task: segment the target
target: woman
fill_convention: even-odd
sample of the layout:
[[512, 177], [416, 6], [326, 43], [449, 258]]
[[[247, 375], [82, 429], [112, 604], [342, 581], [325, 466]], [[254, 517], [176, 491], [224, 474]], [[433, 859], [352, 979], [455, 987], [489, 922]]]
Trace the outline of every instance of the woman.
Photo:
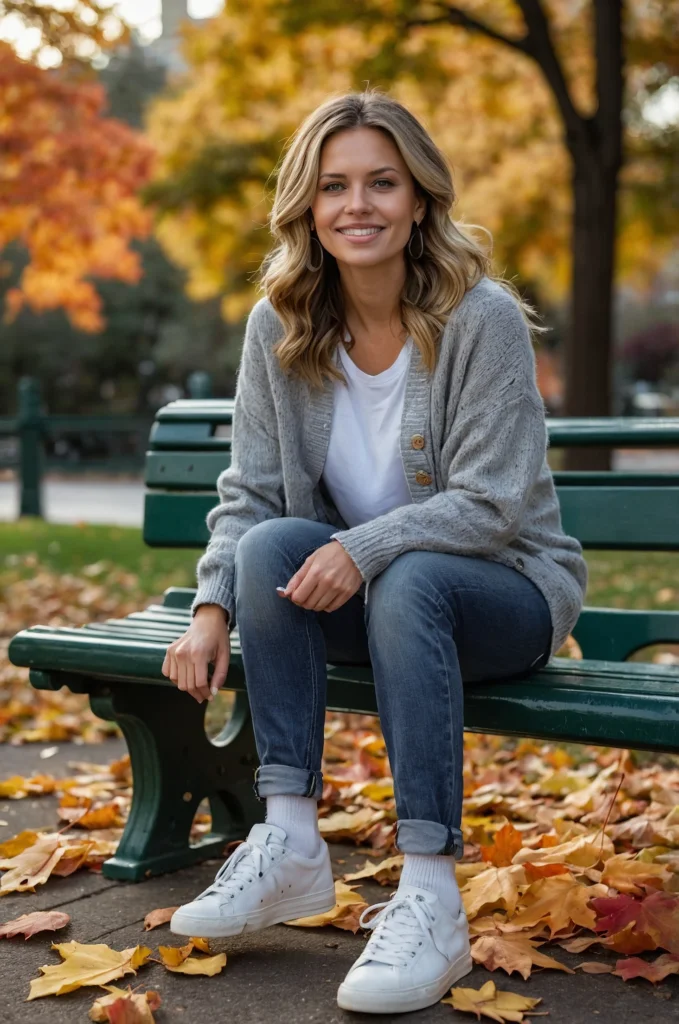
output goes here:
[[337, 992], [340, 1008], [370, 1012], [411, 1011], [437, 1002], [471, 967], [467, 922], [455, 877], [455, 860], [462, 856], [463, 682], [522, 676], [545, 664], [567, 638], [581, 611], [587, 575], [579, 541], [565, 535], [546, 454], [545, 412], [538, 390], [529, 327], [533, 313], [508, 283], [491, 277], [490, 259], [449, 217], [456, 196], [446, 160], [420, 123], [395, 100], [372, 90], [331, 99], [312, 113], [295, 133], [280, 169], [270, 224], [278, 244], [265, 261], [261, 279], [266, 293], [249, 315], [236, 392], [231, 466], [218, 477], [220, 504], [206, 517], [212, 538], [197, 567], [198, 585], [189, 631], [169, 647], [162, 671], [197, 700], [211, 699], [206, 666], [213, 661], [212, 694], [227, 680], [230, 631], [238, 625], [260, 765], [255, 773], [255, 793], [266, 802], [266, 823], [255, 825], [206, 891], [174, 913], [171, 929], [182, 935], [227, 936], [328, 910], [336, 903], [329, 854], [318, 828], [327, 662], [372, 664], [382, 727], [395, 783], [397, 848], [406, 855], [398, 891], [361, 918], [374, 933]]

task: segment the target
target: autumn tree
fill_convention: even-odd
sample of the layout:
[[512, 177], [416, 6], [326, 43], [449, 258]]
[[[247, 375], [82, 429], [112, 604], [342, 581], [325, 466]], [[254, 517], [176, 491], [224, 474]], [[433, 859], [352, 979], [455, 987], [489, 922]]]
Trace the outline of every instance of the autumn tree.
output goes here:
[[[230, 0], [221, 16], [186, 31], [184, 53], [189, 69], [183, 85], [155, 104], [148, 124], [159, 151], [158, 173], [150, 193], [161, 212], [158, 234], [172, 256], [188, 269], [193, 297], [222, 293], [227, 318], [242, 316], [252, 299], [252, 274], [269, 244], [266, 223], [273, 172], [284, 142], [308, 112], [329, 96], [369, 85], [386, 88], [421, 118], [451, 161], [459, 199], [453, 214], [458, 222], [484, 225], [493, 233], [495, 266], [527, 287], [546, 304], [571, 299], [570, 329], [566, 350], [568, 415], [609, 412], [611, 290], [615, 252], [618, 280], [644, 287], [663, 264], [676, 233], [677, 214], [672, 202], [676, 135], [646, 120], [645, 101], [668, 83], [677, 65], [675, 6], [630, 0], [623, 25], [618, 3], [517, 0], [469, 0], [464, 9], [412, 0], [370, 0], [360, 5], [342, 5], [323, 0]], [[624, 90], [622, 48], [626, 54], [626, 86]]]
[[[145, 237], [151, 229], [151, 217], [138, 200], [138, 191], [151, 175], [153, 148], [140, 134], [105, 114], [106, 91], [88, 73], [88, 58], [111, 37], [109, 9], [93, 0], [80, 0], [68, 11], [4, 0], [0, 13], [14, 13], [42, 31], [31, 60], [22, 60], [8, 44], [0, 43], [0, 91], [4, 111], [0, 126], [0, 249], [19, 241], [30, 255], [17, 286], [6, 293], [6, 312], [12, 317], [26, 304], [35, 311], [63, 308], [74, 325], [87, 332], [102, 329], [101, 302], [91, 278], [108, 278], [135, 283], [141, 274], [138, 256], [130, 247], [131, 239]], [[61, 67], [49, 68], [40, 66], [45, 54], [50, 60], [61, 46]]]

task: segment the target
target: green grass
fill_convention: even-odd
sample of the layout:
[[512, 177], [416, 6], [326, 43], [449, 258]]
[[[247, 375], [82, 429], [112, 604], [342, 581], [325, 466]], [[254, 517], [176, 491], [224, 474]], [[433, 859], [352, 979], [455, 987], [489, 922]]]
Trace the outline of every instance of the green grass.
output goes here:
[[195, 586], [195, 567], [202, 551], [195, 549], [155, 549], [144, 545], [140, 529], [97, 525], [78, 526], [50, 524], [31, 516], [11, 523], [0, 523], [0, 581], [4, 570], [11, 570], [13, 575], [32, 576], [32, 567], [20, 563], [15, 566], [16, 555], [21, 559], [30, 554], [35, 555], [41, 566], [53, 572], [78, 574], [83, 567], [102, 561], [110, 562], [123, 569], [139, 576], [140, 590], [149, 596], [161, 594], [168, 586]]
[[[78, 526], [49, 524], [33, 517], [0, 525], [0, 571], [11, 566], [15, 556], [34, 554], [44, 567], [55, 572], [77, 574], [84, 566], [104, 560], [139, 575], [142, 592], [156, 596], [169, 586], [195, 586], [195, 565], [202, 552], [198, 549], [156, 549], [145, 546], [140, 529], [94, 525]], [[590, 572], [587, 604], [611, 607], [670, 610], [679, 608], [679, 552], [622, 552], [588, 551], [586, 557]], [[22, 575], [31, 575], [31, 566], [16, 566]]]

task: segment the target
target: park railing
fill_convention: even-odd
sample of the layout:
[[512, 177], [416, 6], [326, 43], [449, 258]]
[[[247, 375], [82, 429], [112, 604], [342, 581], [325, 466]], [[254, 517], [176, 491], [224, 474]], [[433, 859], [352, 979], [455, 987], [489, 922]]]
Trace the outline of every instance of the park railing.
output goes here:
[[[153, 421], [153, 412], [146, 416], [134, 416], [115, 414], [89, 416], [50, 414], [43, 409], [39, 379], [24, 376], [18, 383], [17, 416], [0, 418], [0, 468], [15, 468], [20, 486], [19, 515], [43, 516], [42, 481], [45, 472], [55, 469], [79, 472], [92, 470], [110, 472], [142, 472], [144, 468], [147, 444]], [[198, 371], [189, 376], [187, 387], [192, 399], [208, 399], [211, 394], [211, 380], [208, 374]]]

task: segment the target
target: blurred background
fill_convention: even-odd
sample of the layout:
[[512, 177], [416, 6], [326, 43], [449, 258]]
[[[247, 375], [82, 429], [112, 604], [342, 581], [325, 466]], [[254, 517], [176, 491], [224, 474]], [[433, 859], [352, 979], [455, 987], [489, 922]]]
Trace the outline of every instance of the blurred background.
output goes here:
[[[120, 2], [0, 0], [0, 66], [5, 96], [3, 194], [0, 200], [0, 305], [0, 517], [16, 516], [20, 379], [32, 377], [31, 401], [56, 418], [45, 431], [46, 501], [61, 518], [66, 492], [50, 486], [73, 472], [82, 491], [89, 471], [126, 474], [137, 512], [120, 514], [141, 523], [141, 477], [146, 438], [156, 409], [179, 397], [233, 396], [245, 318], [256, 297], [252, 277], [270, 243], [265, 222], [275, 183], [275, 169], [286, 140], [306, 114], [330, 95], [370, 85], [387, 89], [420, 117], [451, 162], [458, 198], [453, 218], [492, 231], [495, 266], [535, 304], [552, 330], [536, 344], [539, 386], [551, 415], [679, 415], [679, 149], [678, 4], [630, 1], [619, 24], [595, 33], [591, 2], [555, 0], [543, 4], [545, 24], [530, 25], [530, 46], [519, 42], [526, 27], [517, 3], [475, 0], [460, 8], [398, 0], [338, 5], [321, 0], [127, 0]], [[615, 464], [677, 468], [674, 451], [655, 454], [615, 453]], [[579, 450], [568, 455], [580, 469], [605, 464], [606, 454]]]

